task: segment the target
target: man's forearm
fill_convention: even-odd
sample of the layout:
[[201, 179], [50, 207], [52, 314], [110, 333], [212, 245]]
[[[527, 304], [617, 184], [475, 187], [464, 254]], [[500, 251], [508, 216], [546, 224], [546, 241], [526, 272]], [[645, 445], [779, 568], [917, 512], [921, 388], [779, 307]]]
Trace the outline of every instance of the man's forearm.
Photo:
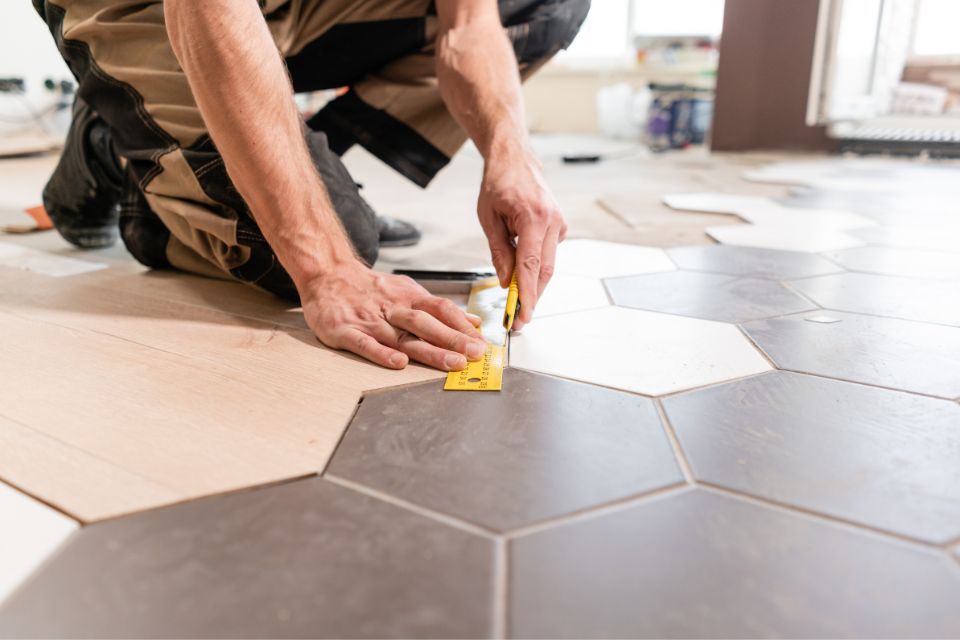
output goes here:
[[438, 46], [437, 73], [442, 96], [453, 116], [467, 132], [486, 160], [519, 154], [528, 155], [528, 142], [517, 61], [510, 43], [500, 22], [495, 3], [489, 3], [493, 10], [481, 11], [465, 8], [441, 21], [441, 33]]
[[299, 288], [339, 262], [354, 260], [355, 255], [310, 158], [303, 135], [303, 123], [295, 108], [288, 76], [255, 0], [167, 0], [164, 4], [166, 22], [174, 52], [186, 74], [203, 117], [234, 184], [248, 204], [262, 232]]

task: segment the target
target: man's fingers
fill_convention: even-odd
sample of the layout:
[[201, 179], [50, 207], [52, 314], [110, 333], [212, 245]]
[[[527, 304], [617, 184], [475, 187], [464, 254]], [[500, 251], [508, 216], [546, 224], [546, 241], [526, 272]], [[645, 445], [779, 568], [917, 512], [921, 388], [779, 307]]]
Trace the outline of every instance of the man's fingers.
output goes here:
[[544, 230], [540, 229], [527, 227], [521, 231], [516, 252], [517, 272], [521, 309], [519, 318], [522, 324], [530, 323], [538, 299], [540, 274], [543, 261]]
[[515, 251], [510, 233], [502, 221], [498, 219], [490, 228], [483, 228], [488, 240], [491, 256], [501, 287], [507, 287], [511, 280], [515, 264]]
[[414, 360], [434, 368], [444, 371], [459, 371], [467, 367], [467, 359], [461, 354], [446, 350], [418, 338], [408, 333], [400, 341], [398, 348]]
[[347, 350], [384, 367], [392, 369], [402, 369], [408, 364], [409, 360], [408, 356], [402, 352], [385, 345], [372, 336], [352, 327], [346, 327], [340, 334], [335, 341], [334, 347]]
[[[486, 348], [486, 344], [482, 339], [465, 334], [446, 325], [433, 316], [426, 312], [410, 308], [399, 308], [391, 311], [387, 316], [387, 321], [394, 326], [418, 337], [426, 342], [439, 348], [450, 359], [442, 369], [447, 370], [461, 370], [465, 364], [464, 355], [472, 360], [477, 360], [481, 358]], [[463, 359], [463, 366], [459, 365]]]
[[545, 289], [552, 277], [555, 271], [555, 266], [558, 242], [560, 243], [559, 232], [552, 229], [547, 232], [544, 240], [541, 254], [542, 262], [540, 270], [538, 285], [538, 299], [542, 296]]
[[482, 339], [477, 327], [481, 319], [477, 316], [469, 317], [473, 315], [465, 312], [449, 299], [433, 296], [429, 296], [414, 301], [412, 308], [426, 312], [437, 318], [449, 327], [475, 338]]

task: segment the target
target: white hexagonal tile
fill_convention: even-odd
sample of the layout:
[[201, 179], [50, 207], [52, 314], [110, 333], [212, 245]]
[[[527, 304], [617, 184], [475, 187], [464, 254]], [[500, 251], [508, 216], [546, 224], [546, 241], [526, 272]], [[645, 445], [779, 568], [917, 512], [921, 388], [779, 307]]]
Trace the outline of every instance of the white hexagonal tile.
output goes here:
[[536, 306], [535, 317], [540, 318], [565, 313], [610, 306], [610, 300], [602, 281], [596, 278], [559, 273], [553, 277]]
[[544, 318], [526, 327], [522, 333], [512, 338], [510, 348], [510, 366], [649, 395], [661, 395], [771, 370], [770, 365], [734, 325], [664, 314], [617, 307], [609, 307]]
[[78, 523], [0, 481], [0, 601], [2, 601], [46, 559], [72, 531], [78, 527]]
[[556, 268], [557, 273], [598, 278], [607, 278], [675, 270], [676, 267], [663, 249], [585, 239], [563, 241], [558, 248]]

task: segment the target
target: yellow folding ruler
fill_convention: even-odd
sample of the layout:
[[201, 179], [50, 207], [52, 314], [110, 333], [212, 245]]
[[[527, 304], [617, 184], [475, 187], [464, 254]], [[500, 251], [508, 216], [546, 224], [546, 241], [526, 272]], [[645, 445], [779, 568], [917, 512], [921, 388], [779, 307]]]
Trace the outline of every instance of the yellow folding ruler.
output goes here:
[[502, 390], [503, 371], [508, 361], [510, 331], [519, 309], [519, 297], [515, 273], [507, 291], [502, 290], [496, 277], [487, 278], [474, 283], [470, 291], [467, 310], [481, 318], [480, 332], [489, 345], [482, 359], [475, 361], [470, 361], [465, 369], [455, 372], [449, 372], [444, 386], [444, 390], [479, 391], [498, 391]]

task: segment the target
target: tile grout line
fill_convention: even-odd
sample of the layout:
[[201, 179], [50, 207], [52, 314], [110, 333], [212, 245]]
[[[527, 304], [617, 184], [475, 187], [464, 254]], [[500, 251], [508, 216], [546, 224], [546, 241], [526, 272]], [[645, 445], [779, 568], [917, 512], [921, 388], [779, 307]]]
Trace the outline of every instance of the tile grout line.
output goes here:
[[524, 526], [506, 532], [505, 538], [509, 541], [550, 529], [621, 511], [646, 501], [670, 496], [692, 490], [696, 487], [685, 482], [678, 482], [673, 484], [605, 503]]
[[339, 435], [335, 444], [331, 450], [323, 466], [318, 470], [317, 475], [324, 476], [328, 471], [337, 452], [345, 439], [348, 432], [360, 409], [365, 398], [365, 393], [361, 392], [349, 417], [346, 421], [344, 426]]
[[869, 388], [898, 393], [902, 393], [920, 397], [949, 402], [953, 402], [952, 398], [945, 396], [941, 396], [910, 390], [859, 381], [851, 380], [834, 376], [783, 367], [778, 367], [777, 370], [788, 373], [792, 373], [800, 375], [805, 375], [822, 379], [861, 386]]
[[748, 494], [719, 485], [708, 482], [699, 482], [698, 488], [708, 492], [723, 495], [781, 512], [840, 527], [849, 530], [878, 537], [890, 541], [895, 541], [929, 551], [943, 548], [940, 544], [927, 542], [919, 539], [866, 524], [842, 518], [794, 505], [755, 495]]
[[[779, 368], [776, 363], [772, 358], [747, 331], [742, 325], [746, 323], [738, 323], [734, 325], [741, 334], [753, 347], [771, 367], [774, 371]], [[806, 314], [811, 312], [802, 312]], [[788, 316], [780, 316], [784, 318]]]
[[408, 511], [412, 512], [442, 524], [494, 541], [503, 538], [503, 534], [494, 530], [445, 514], [431, 510], [416, 504], [341, 477], [327, 473], [320, 477], [337, 485]]
[[681, 446], [675, 430], [667, 415], [665, 410], [659, 398], [653, 401], [661, 421], [664, 432], [674, 452], [675, 457], [686, 482], [692, 485], [696, 485], [697, 483], [688, 459]]
[[785, 288], [815, 307], [816, 308], [805, 313], [811, 313], [818, 310], [825, 310], [823, 306], [818, 302], [801, 290], [796, 287], [792, 284], [793, 280], [780, 280], [779, 283]]
[[494, 594], [493, 611], [493, 637], [500, 639], [506, 638], [508, 625], [509, 605], [509, 543], [505, 538], [499, 537], [495, 540]]

